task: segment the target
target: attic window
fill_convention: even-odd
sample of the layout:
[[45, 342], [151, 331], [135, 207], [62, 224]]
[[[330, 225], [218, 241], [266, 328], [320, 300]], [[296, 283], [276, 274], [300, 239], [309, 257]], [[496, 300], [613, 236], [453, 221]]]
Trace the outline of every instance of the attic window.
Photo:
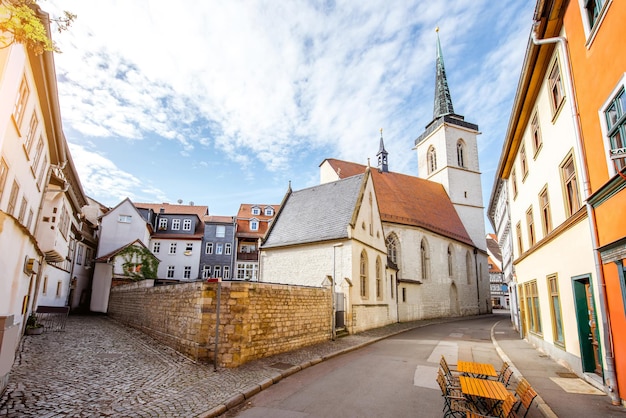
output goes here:
[[273, 208], [269, 207], [267, 208], [265, 208], [265, 215], [268, 216], [272, 216], [274, 215], [274, 211]]
[[133, 216], [127, 215], [119, 215], [118, 220], [118, 222], [123, 223], [131, 223], [132, 217]]
[[260, 215], [261, 213], [261, 211], [259, 207], [253, 207], [251, 211], [252, 215]]
[[255, 231], [257, 231], [259, 228], [259, 223], [257, 219], [254, 219], [250, 220], [250, 230]]

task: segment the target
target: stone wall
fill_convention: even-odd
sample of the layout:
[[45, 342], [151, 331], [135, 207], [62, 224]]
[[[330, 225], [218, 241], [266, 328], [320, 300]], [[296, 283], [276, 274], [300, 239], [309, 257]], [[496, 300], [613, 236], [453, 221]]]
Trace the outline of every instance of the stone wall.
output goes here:
[[218, 364], [223, 367], [235, 367], [252, 360], [269, 356], [324, 341], [330, 338], [330, 323], [331, 301], [328, 289], [263, 283], [237, 282], [207, 283], [199, 282], [153, 287], [151, 281], [143, 281], [134, 284], [112, 287], [109, 304], [109, 315], [122, 322], [139, 329], [189, 357], [198, 360], [213, 360], [215, 344], [218, 286], [221, 286], [219, 312]]

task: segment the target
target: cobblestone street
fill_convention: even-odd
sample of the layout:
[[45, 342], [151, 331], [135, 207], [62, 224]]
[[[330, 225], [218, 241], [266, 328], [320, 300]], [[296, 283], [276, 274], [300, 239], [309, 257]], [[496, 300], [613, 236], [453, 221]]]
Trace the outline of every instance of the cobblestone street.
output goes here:
[[179, 417], [212, 416], [225, 410], [223, 406], [241, 402], [245, 396], [256, 392], [308, 364], [315, 364], [325, 358], [401, 331], [436, 321], [423, 321], [393, 325], [249, 363], [236, 369], [214, 369], [211, 364], [193, 362], [140, 332], [103, 316], [69, 316], [64, 332], [47, 332], [42, 335], [24, 337], [13, 368], [8, 386], [0, 401], [0, 417], [80, 417], [113, 416], [144, 417]]

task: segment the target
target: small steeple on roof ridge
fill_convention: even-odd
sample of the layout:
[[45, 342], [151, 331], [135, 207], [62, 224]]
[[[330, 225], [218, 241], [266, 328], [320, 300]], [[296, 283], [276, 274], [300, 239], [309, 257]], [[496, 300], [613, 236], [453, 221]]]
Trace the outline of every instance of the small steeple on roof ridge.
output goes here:
[[381, 127], [380, 132], [381, 136], [380, 137], [380, 143], [379, 150], [377, 154], [378, 164], [378, 170], [381, 172], [388, 172], [388, 153], [385, 148], [384, 146], [383, 135], [383, 130]]
[[437, 119], [438, 117], [454, 113], [453, 105], [447, 80], [439, 36], [438, 33], [440, 28], [436, 28], [437, 37], [436, 50], [437, 48], [436, 63], [436, 76], [435, 91], [433, 115], [433, 119]]

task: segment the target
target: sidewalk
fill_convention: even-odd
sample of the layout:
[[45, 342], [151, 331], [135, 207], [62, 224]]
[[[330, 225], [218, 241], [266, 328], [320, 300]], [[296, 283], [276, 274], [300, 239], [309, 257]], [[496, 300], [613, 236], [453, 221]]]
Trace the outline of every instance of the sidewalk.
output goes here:
[[613, 417], [626, 417], [626, 408], [619, 406], [613, 406], [609, 397], [602, 391], [588, 383], [524, 340], [520, 339], [519, 333], [514, 329], [508, 320], [501, 320], [492, 329], [492, 341], [503, 361], [507, 361], [513, 367], [515, 377], [524, 376], [539, 394], [532, 407], [536, 407], [546, 418], [560, 417], [564, 418]]
[[[161, 417], [216, 417], [291, 374], [325, 360], [408, 330], [433, 324], [466, 320], [472, 318], [427, 320], [391, 325], [248, 363], [236, 369], [214, 369], [212, 365], [193, 362], [138, 331], [103, 316], [69, 316], [65, 332], [48, 332], [40, 336], [24, 338], [14, 365], [8, 387], [0, 399], [0, 417], [100, 417], [104, 416]], [[549, 418], [592, 417], [626, 417], [626, 408], [612, 406], [608, 396], [580, 394], [566, 391], [554, 381], [575, 383], [574, 388], [594, 389], [578, 378], [573, 378], [571, 373], [521, 339], [511, 326], [506, 315], [496, 314], [494, 320], [502, 319], [491, 329], [492, 341], [501, 357], [515, 368], [515, 377], [525, 376], [541, 397], [533, 405], [541, 414]]]

